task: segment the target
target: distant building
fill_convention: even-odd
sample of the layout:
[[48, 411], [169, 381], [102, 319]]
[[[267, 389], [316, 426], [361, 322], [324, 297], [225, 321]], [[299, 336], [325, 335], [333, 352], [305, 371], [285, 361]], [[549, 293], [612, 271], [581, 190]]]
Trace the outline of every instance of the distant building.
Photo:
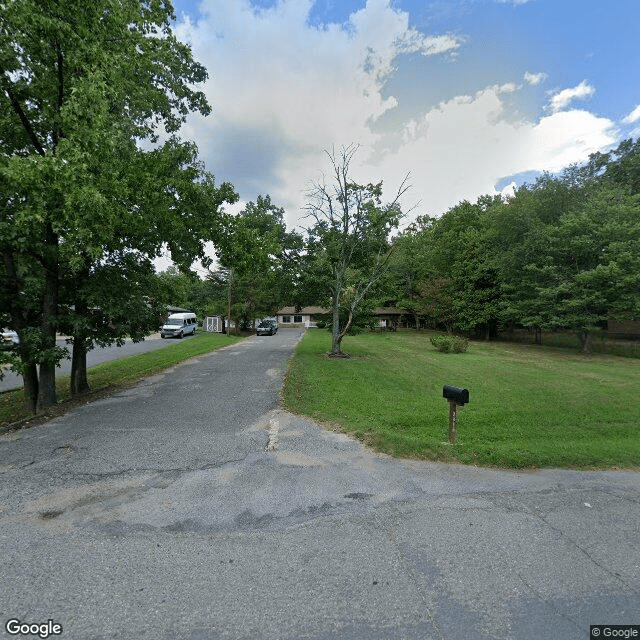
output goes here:
[[[317, 322], [324, 316], [331, 314], [331, 309], [317, 306], [308, 306], [296, 311], [295, 307], [284, 307], [277, 311], [278, 324], [282, 327], [299, 327], [312, 328], [317, 326]], [[400, 324], [401, 317], [404, 313], [402, 310], [394, 307], [380, 307], [373, 310], [373, 315], [377, 316], [379, 321], [379, 327], [382, 329], [390, 329], [395, 330]]]
[[308, 306], [296, 311], [295, 307], [284, 307], [278, 310], [277, 315], [278, 325], [285, 328], [290, 327], [302, 327], [309, 328], [316, 327], [319, 317], [331, 313], [331, 309], [315, 306]]
[[617, 319], [611, 316], [607, 319], [607, 334], [611, 337], [624, 339], [625, 338], [640, 338], [640, 320], [627, 320]]

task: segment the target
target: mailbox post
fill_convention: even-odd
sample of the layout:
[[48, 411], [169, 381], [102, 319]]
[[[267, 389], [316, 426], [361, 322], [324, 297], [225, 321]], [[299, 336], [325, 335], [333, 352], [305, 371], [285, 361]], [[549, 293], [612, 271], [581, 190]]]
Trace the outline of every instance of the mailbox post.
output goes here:
[[457, 407], [469, 403], [469, 393], [467, 389], [465, 389], [449, 385], [445, 385], [443, 388], [443, 397], [449, 401], [449, 426], [448, 439], [450, 444], [455, 444], [457, 433]]

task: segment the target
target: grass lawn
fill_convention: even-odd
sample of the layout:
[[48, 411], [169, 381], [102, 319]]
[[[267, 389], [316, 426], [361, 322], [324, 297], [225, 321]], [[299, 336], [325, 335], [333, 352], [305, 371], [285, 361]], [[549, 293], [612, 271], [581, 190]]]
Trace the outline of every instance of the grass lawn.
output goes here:
[[[92, 393], [75, 399], [70, 399], [70, 375], [62, 376], [57, 379], [58, 405], [45, 413], [44, 418], [63, 413], [75, 404], [86, 402], [94, 398], [111, 393], [118, 387], [133, 384], [143, 378], [153, 375], [192, 357], [203, 354], [234, 343], [243, 338], [199, 331], [193, 338], [173, 341], [171, 345], [149, 352], [143, 353], [104, 363], [88, 369], [87, 376]], [[0, 394], [0, 430], [10, 425], [28, 418], [29, 414], [24, 409], [24, 395], [21, 389]]]
[[[346, 337], [342, 346], [352, 359], [331, 359], [325, 355], [330, 349], [330, 334], [324, 330], [310, 330], [297, 347], [282, 395], [289, 410], [336, 424], [378, 450], [396, 456], [502, 467], [637, 468], [640, 464], [640, 360], [602, 355], [588, 357], [554, 348], [490, 342], [471, 342], [466, 354], [439, 353], [430, 345], [428, 332], [369, 333]], [[449, 403], [441, 396], [444, 383], [469, 389], [470, 403], [458, 410], [456, 445], [447, 444]]]

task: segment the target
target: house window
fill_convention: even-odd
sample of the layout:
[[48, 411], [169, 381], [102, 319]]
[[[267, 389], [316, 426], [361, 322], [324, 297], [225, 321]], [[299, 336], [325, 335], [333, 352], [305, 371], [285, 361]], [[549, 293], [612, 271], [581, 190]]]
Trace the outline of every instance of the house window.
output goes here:
[[291, 323], [291, 316], [287, 315], [283, 315], [282, 318], [282, 322], [283, 324], [287, 324]]
[[303, 322], [302, 317], [302, 315], [294, 315], [294, 324], [299, 324]]

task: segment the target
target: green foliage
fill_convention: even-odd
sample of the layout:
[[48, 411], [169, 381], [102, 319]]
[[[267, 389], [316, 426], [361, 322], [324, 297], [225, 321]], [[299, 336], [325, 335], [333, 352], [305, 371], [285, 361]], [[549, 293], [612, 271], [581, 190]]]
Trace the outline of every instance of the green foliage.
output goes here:
[[295, 232], [287, 232], [284, 220], [284, 209], [273, 204], [269, 195], [258, 197], [256, 203], [249, 202], [243, 211], [236, 215], [225, 215], [223, 226], [216, 243], [216, 252], [222, 268], [214, 277], [225, 286], [226, 308], [222, 314], [246, 325], [259, 317], [273, 315], [291, 294], [298, 273], [300, 254], [303, 244], [302, 237]]
[[406, 232], [394, 241], [396, 251], [387, 282], [386, 297], [415, 317], [417, 327], [420, 319], [432, 327], [486, 338], [495, 337], [501, 327], [534, 327], [538, 331], [571, 331], [578, 337], [585, 352], [589, 352], [594, 333], [604, 327], [611, 313], [629, 318], [640, 318], [640, 142], [626, 141], [609, 154], [595, 154], [584, 167], [568, 167], [560, 176], [543, 175], [532, 185], [523, 185], [508, 202], [498, 197], [480, 197], [475, 204], [462, 202], [437, 219], [421, 218]]
[[640, 255], [638, 251], [640, 239], [640, 225], [638, 221], [639, 195], [625, 195], [617, 188], [593, 179], [585, 184], [574, 184], [572, 171], [557, 179], [543, 178], [532, 188], [522, 188], [497, 219], [494, 234], [494, 241], [502, 250], [496, 253], [496, 263], [501, 274], [503, 317], [526, 326], [535, 326], [547, 330], [571, 330], [581, 337], [584, 347], [588, 348], [588, 336], [597, 328], [606, 325], [608, 313], [613, 310], [637, 311], [640, 307]]
[[0, 20], [0, 208], [0, 300], [18, 334], [37, 326], [42, 337], [39, 354], [21, 345], [19, 353], [29, 404], [42, 409], [55, 401], [55, 333], [62, 329], [73, 331], [74, 369], [80, 376], [85, 352], [93, 345], [122, 340], [125, 335], [140, 338], [154, 321], [149, 289], [151, 261], [166, 244], [175, 263], [186, 270], [196, 258], [205, 259], [204, 243], [217, 237], [220, 226], [220, 204], [238, 199], [231, 185], [216, 186], [213, 177], [204, 171], [195, 146], [174, 136], [190, 111], [210, 112], [203, 93], [193, 87], [207, 77], [206, 69], [193, 60], [189, 48], [177, 40], [169, 25], [173, 15], [170, 2], [149, 0], [97, 0], [79, 7], [76, 1], [40, 2], [25, 0], [3, 4]]
[[435, 336], [430, 338], [431, 344], [435, 347], [438, 352], [448, 353], [451, 349], [451, 339], [445, 336]]
[[469, 344], [469, 342], [467, 338], [460, 336], [448, 336], [440, 335], [431, 337], [430, 341], [437, 351], [444, 353], [463, 353], [467, 351]]

